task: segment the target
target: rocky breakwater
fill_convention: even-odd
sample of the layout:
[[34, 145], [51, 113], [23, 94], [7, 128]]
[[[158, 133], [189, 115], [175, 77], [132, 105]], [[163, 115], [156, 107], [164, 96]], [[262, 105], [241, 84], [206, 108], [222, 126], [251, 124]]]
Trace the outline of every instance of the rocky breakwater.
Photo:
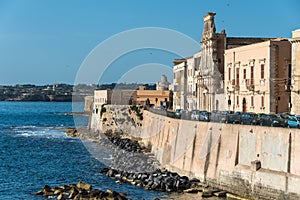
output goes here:
[[95, 140], [96, 138], [100, 145], [112, 149], [112, 158], [110, 163], [104, 162], [109, 166], [100, 170], [100, 173], [104, 174], [109, 177], [115, 179], [117, 184], [131, 184], [149, 190], [168, 192], [185, 193], [192, 193], [206, 198], [213, 197], [213, 196], [222, 198], [226, 197], [229, 199], [240, 199], [234, 195], [230, 194], [225, 191], [211, 187], [205, 183], [200, 182], [199, 179], [182, 176], [175, 172], [172, 172], [162, 168], [157, 160], [156, 160], [154, 155], [150, 153], [152, 147], [141, 144], [139, 138], [131, 137], [123, 133], [115, 133], [108, 131], [100, 137], [97, 133], [94, 138], [93, 134], [89, 133], [88, 136], [80, 130], [71, 130], [69, 136], [78, 137]]
[[87, 183], [79, 182], [76, 184], [72, 184], [60, 186], [52, 187], [45, 185], [44, 188], [37, 192], [36, 191], [36, 195], [41, 195], [47, 198], [55, 199], [60, 200], [74, 199], [77, 200], [108, 200], [112, 199], [121, 200], [125, 200], [129, 199], [127, 198], [125, 193], [119, 193], [111, 190], [103, 191], [96, 189], [92, 189], [92, 186]]
[[114, 178], [118, 184], [128, 183], [149, 190], [168, 192], [200, 193], [201, 197], [210, 197], [214, 196], [221, 197], [226, 197], [227, 192], [213, 188], [199, 181], [199, 179], [182, 176], [175, 172], [171, 172], [165, 169], [161, 169], [158, 162], [150, 152], [149, 154], [150, 147], [141, 146], [137, 140], [133, 140], [114, 135], [111, 135], [106, 138], [101, 140], [101, 145], [113, 145], [115, 149], [113, 159], [109, 167], [103, 168], [100, 172], [111, 178]]

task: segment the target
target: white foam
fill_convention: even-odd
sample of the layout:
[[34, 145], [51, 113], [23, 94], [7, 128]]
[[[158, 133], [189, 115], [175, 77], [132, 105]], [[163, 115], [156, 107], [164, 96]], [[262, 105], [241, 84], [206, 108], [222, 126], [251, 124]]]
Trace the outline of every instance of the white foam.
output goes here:
[[24, 127], [16, 127], [13, 129], [16, 134], [16, 137], [38, 137], [51, 139], [54, 138], [66, 138], [65, 131], [63, 130], [58, 130], [54, 128], [56, 127], [40, 127], [30, 126], [32, 127], [26, 126], [22, 126]]

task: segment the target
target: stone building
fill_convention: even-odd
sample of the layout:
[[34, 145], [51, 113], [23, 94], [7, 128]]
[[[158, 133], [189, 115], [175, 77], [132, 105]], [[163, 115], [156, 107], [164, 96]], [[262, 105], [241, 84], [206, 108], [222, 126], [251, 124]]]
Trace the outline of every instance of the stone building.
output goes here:
[[174, 102], [173, 109], [178, 109], [180, 108], [190, 110], [195, 109], [211, 111], [214, 110], [223, 110], [227, 109], [226, 99], [224, 93], [224, 54], [226, 49], [229, 49], [270, 40], [270, 38], [253, 38], [231, 37], [227, 37], [225, 30], [222, 30], [221, 33], [217, 33], [214, 18], [216, 14], [209, 11], [203, 18], [204, 20], [204, 27], [201, 40], [202, 47], [199, 52], [187, 58], [177, 59], [174, 60], [174, 69], [173, 67], [174, 79], [173, 83], [174, 87]]
[[187, 86], [187, 59], [177, 59], [173, 61], [174, 65], [173, 71], [174, 75], [173, 82], [173, 109], [187, 109], [187, 102], [186, 98]]
[[136, 104], [139, 105], [146, 105], [147, 98], [149, 100], [149, 104], [152, 104], [158, 106], [163, 106], [167, 108], [168, 108], [172, 107], [173, 99], [173, 95], [172, 91], [168, 90], [137, 90], [137, 95]]
[[291, 109], [291, 113], [294, 114], [300, 114], [300, 29], [293, 31], [292, 35], [292, 39], [290, 41], [292, 45], [292, 65], [291, 84], [292, 84], [291, 89], [291, 105], [292, 105]]
[[136, 104], [137, 94], [136, 90], [95, 90], [94, 93], [94, 98], [93, 113], [94, 111], [97, 115], [102, 105], [106, 104], [119, 105], [132, 105]]
[[267, 41], [230, 49], [225, 51], [225, 79], [224, 83], [225, 87], [225, 92], [228, 110], [245, 112], [268, 113], [275, 113], [290, 112], [290, 93], [291, 63], [291, 45], [288, 39], [279, 38], [281, 39], [272, 39]]
[[173, 81], [174, 89], [174, 94], [173, 98], [174, 104], [173, 102], [174, 109], [178, 109], [183, 108], [188, 110], [197, 109], [197, 100], [196, 89], [197, 89], [194, 76], [196, 71], [195, 66], [195, 60], [194, 56], [188, 58], [175, 60], [174, 63], [174, 83]]
[[147, 90], [146, 86], [139, 86], [138, 90], [95, 90], [94, 93], [94, 99], [93, 110], [97, 115], [103, 104], [120, 105], [146, 105], [148, 100], [149, 102], [147, 103], [158, 106], [163, 106], [166, 108], [172, 108], [173, 104], [173, 92], [168, 89], [170, 84], [167, 80], [166, 76], [163, 75], [161, 80], [158, 84], [157, 90]]
[[161, 82], [157, 82], [156, 85], [156, 90], [168, 90], [170, 85], [170, 84], [167, 79], [166, 75], [162, 75], [161, 80]]

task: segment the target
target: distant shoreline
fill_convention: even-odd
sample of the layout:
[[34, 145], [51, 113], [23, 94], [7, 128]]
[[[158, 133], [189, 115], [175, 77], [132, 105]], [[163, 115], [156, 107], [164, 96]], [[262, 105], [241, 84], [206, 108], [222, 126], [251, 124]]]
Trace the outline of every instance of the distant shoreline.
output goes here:
[[80, 100], [76, 101], [73, 100], [69, 101], [65, 100], [67, 101], [55, 101], [43, 100], [45, 101], [39, 100], [34, 101], [36, 100], [0, 100], [0, 102], [80, 102], [84, 103], [84, 100]]

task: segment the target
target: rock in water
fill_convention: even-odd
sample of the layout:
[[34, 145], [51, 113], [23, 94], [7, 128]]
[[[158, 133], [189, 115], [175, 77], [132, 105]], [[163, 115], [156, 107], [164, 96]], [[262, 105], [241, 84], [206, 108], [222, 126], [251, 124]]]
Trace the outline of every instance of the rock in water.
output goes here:
[[77, 186], [77, 188], [86, 190], [87, 191], [91, 191], [92, 187], [90, 184], [82, 182], [78, 182], [76, 186]]

